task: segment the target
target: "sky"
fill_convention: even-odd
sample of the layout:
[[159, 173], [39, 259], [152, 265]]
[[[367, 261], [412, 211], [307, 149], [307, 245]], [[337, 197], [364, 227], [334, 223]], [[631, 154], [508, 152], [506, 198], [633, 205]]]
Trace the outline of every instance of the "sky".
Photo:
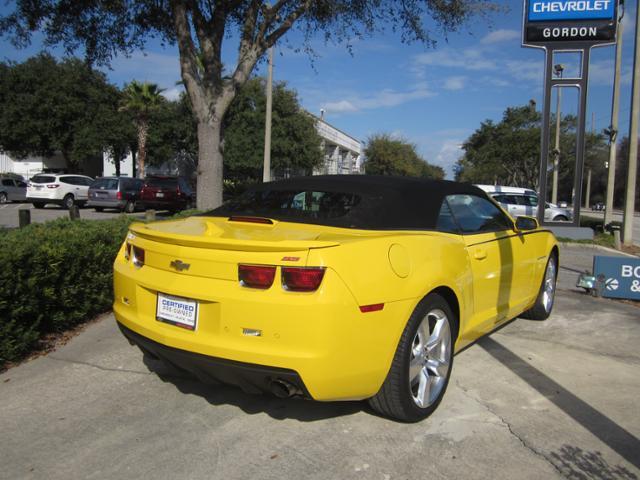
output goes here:
[[[472, 19], [455, 32], [446, 35], [434, 28], [431, 33], [438, 44], [432, 49], [420, 44], [403, 44], [397, 34], [386, 32], [353, 41], [351, 51], [343, 44], [327, 44], [319, 37], [312, 41], [318, 57], [312, 58], [291, 48], [300, 44], [301, 34], [292, 30], [276, 47], [274, 58], [274, 81], [283, 81], [297, 92], [301, 106], [318, 116], [323, 108], [325, 121], [365, 143], [372, 134], [388, 133], [415, 144], [421, 156], [430, 163], [442, 166], [450, 179], [453, 175], [453, 166], [462, 154], [461, 145], [487, 118], [499, 122], [506, 107], [525, 105], [533, 98], [541, 108], [543, 87], [544, 51], [521, 47], [522, 1], [506, 0], [498, 2], [506, 11]], [[177, 48], [150, 41], [144, 51], [135, 52], [128, 58], [122, 56], [114, 59], [110, 69], [103, 69], [110, 81], [120, 87], [133, 79], [158, 83], [168, 98], [177, 98], [181, 90]], [[600, 131], [610, 125], [615, 46], [593, 48], [591, 56], [586, 127]], [[624, 19], [622, 78], [619, 125], [620, 137], [628, 134], [631, 97], [631, 79], [635, 25], [635, 6], [629, 0]], [[28, 49], [16, 50], [6, 38], [0, 38], [0, 60], [20, 62], [42, 50], [42, 36], [35, 34]], [[232, 35], [222, 52], [225, 65], [234, 66], [237, 46]], [[575, 113], [577, 89], [563, 94], [563, 112]], [[565, 55], [557, 60], [568, 65], [576, 62], [574, 56]], [[263, 76], [266, 70], [264, 61], [257, 66], [255, 73]], [[0, 13], [6, 13], [11, 5], [0, 5]], [[61, 50], [55, 49], [52, 53], [61, 57]]]

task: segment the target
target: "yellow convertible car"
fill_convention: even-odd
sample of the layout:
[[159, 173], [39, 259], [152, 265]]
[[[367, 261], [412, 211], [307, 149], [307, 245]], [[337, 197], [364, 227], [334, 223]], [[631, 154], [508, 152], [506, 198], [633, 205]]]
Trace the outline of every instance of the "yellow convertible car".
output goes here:
[[115, 316], [123, 334], [149, 356], [196, 375], [201, 380], [234, 384], [249, 392], [270, 392], [281, 397], [297, 396], [322, 401], [367, 399], [378, 413], [403, 421], [419, 421], [435, 410], [442, 399], [450, 377], [455, 352], [518, 315], [541, 320], [548, 317], [553, 306], [559, 252], [552, 232], [539, 228], [535, 219], [528, 217], [511, 218], [481, 190], [473, 186], [445, 181], [373, 176], [319, 176], [277, 181], [256, 186], [234, 201], [197, 217], [132, 226], [115, 262]]

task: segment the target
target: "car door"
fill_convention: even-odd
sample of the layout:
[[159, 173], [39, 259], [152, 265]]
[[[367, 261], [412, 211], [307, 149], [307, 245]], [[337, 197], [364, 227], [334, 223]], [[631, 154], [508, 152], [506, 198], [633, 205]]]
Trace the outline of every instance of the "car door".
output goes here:
[[512, 222], [497, 206], [487, 199], [479, 196], [465, 194], [448, 196], [447, 201], [463, 236], [472, 271], [473, 283], [473, 308], [468, 320], [467, 334], [475, 338], [488, 332], [498, 324], [511, 318], [528, 295], [532, 278], [531, 264], [527, 262], [525, 241], [514, 231]]
[[16, 191], [14, 201], [25, 201], [26, 199], [26, 195], [27, 185], [24, 181], [18, 180], [15, 181], [16, 185]]
[[9, 202], [15, 200], [16, 191], [14, 180], [9, 178], [3, 178], [1, 181], [1, 185], [0, 190], [6, 194], [6, 198]]

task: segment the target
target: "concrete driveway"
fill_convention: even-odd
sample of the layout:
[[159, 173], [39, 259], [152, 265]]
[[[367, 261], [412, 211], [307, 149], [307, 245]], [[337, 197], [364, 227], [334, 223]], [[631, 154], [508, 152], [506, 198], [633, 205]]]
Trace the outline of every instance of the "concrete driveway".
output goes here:
[[227, 386], [208, 387], [181, 377], [151, 373], [140, 353], [119, 334], [110, 315], [103, 318], [58, 351], [0, 374], [1, 478], [93, 479], [130, 478], [177, 479], [464, 479], [637, 479], [640, 475], [640, 308], [571, 292], [559, 292], [555, 313], [547, 322], [517, 320], [456, 356], [451, 385], [439, 409], [427, 420], [417, 424], [401, 424], [375, 416], [363, 402], [325, 404], [248, 395]]

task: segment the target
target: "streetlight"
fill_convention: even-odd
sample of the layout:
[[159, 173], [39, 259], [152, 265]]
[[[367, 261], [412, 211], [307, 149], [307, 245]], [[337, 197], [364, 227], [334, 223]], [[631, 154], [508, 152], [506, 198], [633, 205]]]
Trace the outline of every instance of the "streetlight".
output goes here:
[[[558, 172], [560, 152], [560, 120], [561, 114], [560, 110], [561, 104], [561, 98], [562, 86], [558, 85], [557, 89], [556, 120], [555, 147], [553, 151], [554, 158], [553, 163], [554, 161], [552, 188], [552, 196], [551, 203], [557, 204], [558, 176]], [[557, 77], [562, 78], [564, 68], [564, 64], [556, 64], [554, 67], [554, 73]]]

